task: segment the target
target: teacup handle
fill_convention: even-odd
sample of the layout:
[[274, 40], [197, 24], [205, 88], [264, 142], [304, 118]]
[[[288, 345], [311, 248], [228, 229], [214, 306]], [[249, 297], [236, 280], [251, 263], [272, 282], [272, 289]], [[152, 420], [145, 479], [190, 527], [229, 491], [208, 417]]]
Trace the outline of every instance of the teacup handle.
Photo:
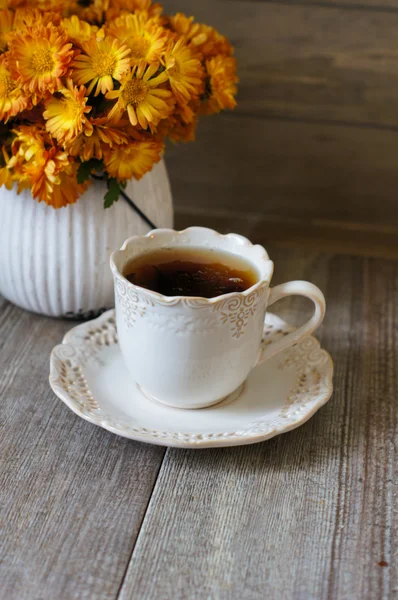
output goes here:
[[315, 310], [313, 316], [303, 325], [293, 332], [290, 333], [281, 339], [269, 345], [265, 345], [265, 340], [263, 340], [259, 356], [257, 361], [257, 365], [298, 342], [304, 337], [311, 334], [314, 330], [318, 328], [322, 322], [325, 314], [326, 306], [324, 295], [318, 287], [306, 281], [290, 281], [271, 288], [268, 301], [268, 307], [285, 296], [296, 295], [307, 297], [312, 300], [315, 306]]

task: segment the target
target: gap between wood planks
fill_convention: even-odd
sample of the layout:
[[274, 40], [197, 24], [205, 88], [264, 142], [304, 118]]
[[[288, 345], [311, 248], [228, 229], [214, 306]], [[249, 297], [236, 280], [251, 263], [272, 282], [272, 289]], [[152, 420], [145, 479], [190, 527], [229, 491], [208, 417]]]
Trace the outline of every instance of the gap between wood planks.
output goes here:
[[151, 492], [141, 518], [138, 528], [138, 532], [136, 536], [130, 552], [129, 558], [127, 562], [114, 600], [119, 600], [123, 587], [134, 553], [136, 547], [142, 531], [142, 526], [144, 522], [155, 490], [159, 479], [159, 475], [163, 466], [165, 462], [166, 456], [170, 449], [169, 447], [165, 447], [164, 453], [159, 465], [153, 484]]
[[319, 251], [346, 255], [361, 256], [398, 260], [398, 226], [376, 225], [362, 223], [324, 220], [317, 219], [306, 221], [264, 214], [217, 211], [212, 212], [176, 206], [176, 229], [182, 229], [191, 225], [200, 225], [216, 229], [224, 233], [235, 232], [247, 236], [254, 243], [271, 244], [276, 247], [297, 248], [307, 248]]

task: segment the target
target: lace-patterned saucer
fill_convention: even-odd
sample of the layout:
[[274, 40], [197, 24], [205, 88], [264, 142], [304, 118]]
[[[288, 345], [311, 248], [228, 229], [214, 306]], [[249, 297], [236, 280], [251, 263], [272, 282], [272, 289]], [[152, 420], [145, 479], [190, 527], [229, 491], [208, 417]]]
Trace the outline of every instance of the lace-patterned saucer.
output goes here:
[[[119, 350], [113, 309], [93, 320], [73, 328], [65, 335], [63, 342], [52, 350], [49, 381], [54, 392], [71, 410], [84, 419], [119, 435], [136, 440], [160, 445], [191, 448], [220, 447], [256, 443], [300, 426], [328, 401], [332, 393], [333, 364], [329, 355], [314, 337], [307, 337], [295, 346], [270, 359], [252, 371], [242, 388], [215, 406], [198, 410], [184, 410], [167, 407], [147, 398], [130, 378]], [[264, 330], [264, 337], [272, 344], [293, 328], [274, 315], [268, 313]]]

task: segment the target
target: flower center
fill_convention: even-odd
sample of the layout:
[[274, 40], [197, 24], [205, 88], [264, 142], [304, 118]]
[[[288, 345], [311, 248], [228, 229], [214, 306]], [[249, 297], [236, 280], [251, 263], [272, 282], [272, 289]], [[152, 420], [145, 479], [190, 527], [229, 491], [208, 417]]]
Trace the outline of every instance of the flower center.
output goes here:
[[122, 97], [125, 105], [131, 104], [134, 106], [136, 106], [142, 102], [145, 98], [148, 89], [146, 85], [142, 80], [136, 79], [132, 79], [126, 83], [123, 89], [122, 93]]
[[150, 45], [149, 41], [143, 37], [135, 36], [130, 38], [128, 44], [131, 50], [131, 57], [136, 60], [146, 58]]
[[96, 73], [98, 77], [108, 76], [112, 76], [116, 66], [116, 58], [113, 56], [104, 52], [101, 52], [94, 56], [92, 60], [92, 68]]
[[73, 121], [79, 118], [80, 120], [82, 113], [82, 107], [77, 101], [70, 99], [62, 101], [65, 109], [65, 122], [69, 121]]
[[10, 76], [8, 75], [4, 75], [0, 77], [0, 98], [4, 98], [10, 95], [11, 93], [15, 88], [15, 86]]
[[32, 57], [31, 62], [31, 66], [33, 70], [37, 73], [42, 74], [49, 72], [53, 70], [54, 64], [51, 51], [47, 49], [36, 51]]

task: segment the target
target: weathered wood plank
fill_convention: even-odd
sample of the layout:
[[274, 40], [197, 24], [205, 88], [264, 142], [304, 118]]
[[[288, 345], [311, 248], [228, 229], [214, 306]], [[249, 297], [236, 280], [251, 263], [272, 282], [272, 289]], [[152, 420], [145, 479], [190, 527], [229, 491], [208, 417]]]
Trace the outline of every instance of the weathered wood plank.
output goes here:
[[198, 225], [213, 228], [223, 233], [237, 232], [248, 237], [251, 241], [284, 248], [310, 248], [318, 251], [348, 255], [364, 256], [398, 260], [398, 227], [351, 223], [334, 222], [311, 219], [299, 219], [293, 220], [286, 217], [264, 216], [258, 213], [236, 213], [224, 211], [204, 211], [194, 207], [179, 207], [174, 219], [177, 229], [183, 229], [192, 225]]
[[[178, 450], [168, 450], [120, 594], [120, 600], [136, 597], [148, 600], [227, 599], [293, 598], [300, 600], [392, 598], [398, 591], [397, 562], [397, 455], [397, 417], [395, 408], [398, 386], [396, 367], [398, 363], [398, 263], [318, 254], [304, 251], [279, 250], [274, 252], [277, 282], [295, 277], [310, 279], [324, 289], [328, 303], [327, 317], [319, 337], [336, 362], [335, 392], [331, 401], [304, 426], [281, 437], [252, 447], [197, 452]], [[297, 318], [296, 304], [290, 301], [286, 313]]]
[[393, 226], [398, 226], [397, 182], [398, 164], [398, 137], [396, 132], [293, 122], [227, 115], [218, 116], [201, 120], [197, 142], [183, 146], [169, 146], [167, 156], [173, 192], [177, 208], [199, 208], [203, 211], [225, 210], [244, 213], [261, 213], [265, 216], [283, 216], [289, 219], [310, 219], [359, 222]]
[[32, 315], [0, 300], [0, 543], [0, 598], [5, 600], [102, 599], [116, 598], [164, 453], [164, 449], [122, 439], [81, 420], [70, 412], [53, 394], [48, 384], [49, 352], [73, 324]]
[[397, 3], [396, 0], [237, 0], [239, 1], [264, 3], [287, 4], [295, 4], [304, 6], [308, 5], [321, 6], [326, 8], [330, 8], [355, 9], [360, 11], [365, 10], [370, 10], [390, 12], [398, 11]]
[[183, 11], [213, 25], [230, 38], [236, 49], [240, 80], [237, 113], [264, 116], [281, 116], [328, 122], [368, 124], [376, 127], [381, 126], [398, 127], [398, 114], [396, 108], [398, 93], [398, 56], [396, 44], [396, 32], [398, 28], [398, 12], [361, 11], [330, 7], [297, 3], [281, 4], [277, 3], [218, 0], [189, 0], [182, 4], [180, 0], [167, 0], [164, 5], [167, 12]]

